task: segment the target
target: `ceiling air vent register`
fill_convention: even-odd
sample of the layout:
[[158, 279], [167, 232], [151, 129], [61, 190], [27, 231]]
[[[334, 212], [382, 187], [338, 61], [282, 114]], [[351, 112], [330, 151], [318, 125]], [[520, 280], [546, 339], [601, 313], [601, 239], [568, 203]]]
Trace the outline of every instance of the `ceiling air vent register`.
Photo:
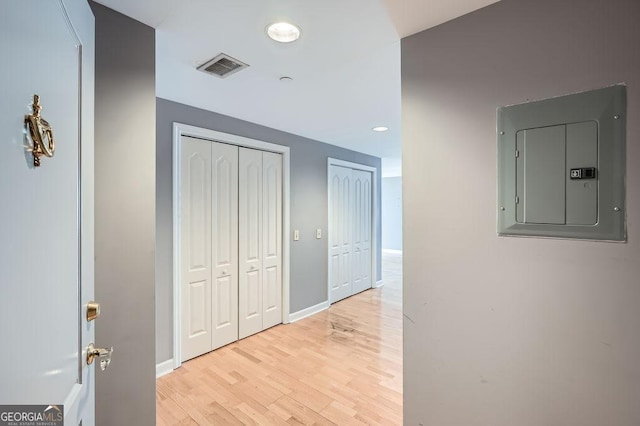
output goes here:
[[214, 75], [221, 78], [225, 78], [249, 66], [249, 65], [242, 62], [228, 55], [221, 53], [212, 59], [201, 65], [196, 69]]

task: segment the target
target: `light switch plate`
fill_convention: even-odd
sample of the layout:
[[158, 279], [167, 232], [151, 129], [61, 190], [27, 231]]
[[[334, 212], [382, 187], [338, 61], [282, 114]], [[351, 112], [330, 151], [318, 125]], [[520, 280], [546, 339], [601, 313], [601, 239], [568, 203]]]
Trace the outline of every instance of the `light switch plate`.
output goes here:
[[299, 241], [300, 235], [299, 230], [295, 229], [297, 230], [294, 230], [293, 239], [295, 241]]
[[[626, 147], [626, 85], [620, 84], [611, 87], [499, 108], [497, 112], [498, 185], [497, 230], [499, 236], [530, 236], [614, 241], [626, 241], [625, 185]], [[593, 175], [584, 180], [572, 180], [572, 171], [578, 168], [593, 169]]]
[[321, 239], [322, 237], [322, 231], [321, 229], [317, 229], [316, 232], [316, 237], [317, 239]]

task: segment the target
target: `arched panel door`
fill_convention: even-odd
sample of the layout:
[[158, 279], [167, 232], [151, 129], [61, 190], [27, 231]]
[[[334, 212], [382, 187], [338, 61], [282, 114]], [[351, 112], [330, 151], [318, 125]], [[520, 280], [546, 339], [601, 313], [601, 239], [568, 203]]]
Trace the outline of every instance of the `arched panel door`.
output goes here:
[[262, 152], [257, 150], [240, 148], [239, 153], [239, 308], [239, 338], [243, 338], [263, 330], [262, 293], [263, 266], [262, 237], [263, 226], [262, 219], [262, 189], [263, 185]]
[[334, 303], [352, 294], [353, 237], [353, 198], [354, 188], [351, 169], [338, 166], [330, 166], [330, 186], [329, 190], [330, 210], [330, 219], [331, 227], [329, 231], [330, 245], [330, 297], [330, 303]]

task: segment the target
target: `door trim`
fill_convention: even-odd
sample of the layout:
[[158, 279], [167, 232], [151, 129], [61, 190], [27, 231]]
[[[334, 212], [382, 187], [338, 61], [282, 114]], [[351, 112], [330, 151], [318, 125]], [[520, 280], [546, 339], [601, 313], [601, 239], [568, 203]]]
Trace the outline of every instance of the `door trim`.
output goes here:
[[183, 136], [187, 136], [249, 148], [278, 153], [282, 154], [283, 169], [282, 180], [283, 189], [282, 225], [282, 324], [290, 323], [290, 287], [289, 283], [290, 271], [290, 243], [288, 238], [290, 226], [290, 147], [271, 143], [258, 140], [175, 122], [173, 123], [172, 166], [173, 213], [172, 217], [173, 227], [173, 369], [181, 367], [181, 332], [180, 321], [181, 317], [180, 260], [179, 197], [179, 168], [181, 140]]
[[372, 172], [372, 217], [371, 224], [372, 228], [371, 233], [372, 237], [371, 260], [371, 276], [372, 288], [376, 288], [374, 284], [378, 282], [377, 271], [377, 254], [378, 240], [377, 236], [378, 210], [378, 189], [377, 191], [378, 182], [377, 178], [378, 172], [377, 168], [344, 160], [329, 157], [327, 163], [327, 215], [328, 219], [327, 236], [328, 236], [327, 243], [327, 301], [331, 305], [331, 272], [330, 268], [331, 250], [329, 230], [332, 229], [330, 192], [331, 178], [330, 170], [331, 166], [338, 166], [358, 170]]
[[[79, 312], [78, 325], [79, 351], [78, 382], [74, 384], [64, 401], [64, 416], [77, 419], [80, 415], [86, 424], [96, 421], [96, 396], [95, 382], [96, 368], [86, 364], [86, 348], [89, 342], [95, 341], [96, 336], [94, 322], [87, 324], [85, 318], [87, 304], [95, 298], [95, 225], [94, 221], [95, 205], [94, 183], [95, 179], [94, 163], [95, 147], [94, 133], [95, 125], [94, 97], [95, 93], [95, 20], [93, 13], [88, 3], [65, 0], [59, 0], [66, 22], [76, 42], [78, 53], [78, 120], [79, 124], [78, 135], [78, 185], [77, 189], [78, 193], [78, 292]], [[86, 418], [88, 411], [90, 418]]]

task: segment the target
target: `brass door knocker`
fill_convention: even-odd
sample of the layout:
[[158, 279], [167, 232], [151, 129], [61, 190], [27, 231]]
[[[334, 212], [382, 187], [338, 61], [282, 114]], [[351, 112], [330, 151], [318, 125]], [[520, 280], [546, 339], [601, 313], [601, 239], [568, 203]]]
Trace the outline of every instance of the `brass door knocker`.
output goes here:
[[40, 157], [44, 155], [47, 157], [53, 157], [55, 149], [55, 145], [52, 128], [48, 122], [42, 118], [40, 114], [42, 109], [39, 100], [39, 95], [35, 94], [33, 101], [33, 114], [25, 115], [25, 121], [26, 125], [29, 129], [29, 133], [33, 143], [32, 153], [34, 158], [34, 166], [36, 167], [40, 166]]

